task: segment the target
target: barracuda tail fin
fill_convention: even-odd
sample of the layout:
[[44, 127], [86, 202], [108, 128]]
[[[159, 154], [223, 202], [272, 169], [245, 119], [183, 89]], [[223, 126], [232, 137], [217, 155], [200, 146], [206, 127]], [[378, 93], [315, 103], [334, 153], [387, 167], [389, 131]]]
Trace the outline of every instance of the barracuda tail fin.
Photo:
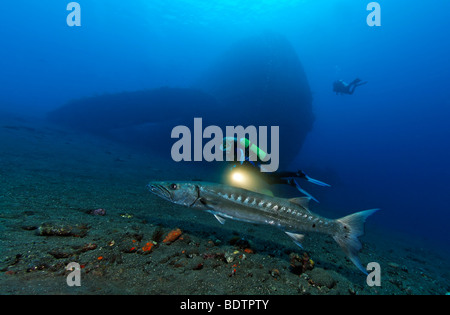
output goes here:
[[334, 240], [338, 243], [349, 258], [363, 273], [367, 274], [366, 269], [362, 265], [358, 257], [358, 253], [362, 247], [358, 237], [364, 234], [364, 227], [365, 219], [380, 209], [373, 209], [355, 213], [336, 220], [341, 226], [338, 233], [333, 236]]

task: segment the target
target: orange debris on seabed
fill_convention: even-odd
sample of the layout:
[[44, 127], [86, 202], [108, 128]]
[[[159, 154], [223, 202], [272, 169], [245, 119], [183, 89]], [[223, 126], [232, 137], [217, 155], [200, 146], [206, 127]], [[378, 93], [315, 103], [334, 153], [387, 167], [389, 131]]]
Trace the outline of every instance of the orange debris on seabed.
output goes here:
[[143, 248], [142, 246], [142, 250], [143, 252], [147, 252], [151, 251], [154, 245], [152, 242], [147, 242], [145, 246]]
[[179, 228], [175, 230], [170, 231], [164, 240], [163, 239], [163, 243], [169, 243], [173, 242], [179, 238], [182, 233], [182, 232]]

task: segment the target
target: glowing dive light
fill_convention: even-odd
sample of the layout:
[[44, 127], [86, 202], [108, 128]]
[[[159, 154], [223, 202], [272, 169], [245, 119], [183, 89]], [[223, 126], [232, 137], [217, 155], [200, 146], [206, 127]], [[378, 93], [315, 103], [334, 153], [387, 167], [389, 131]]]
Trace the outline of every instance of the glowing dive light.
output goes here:
[[232, 173], [231, 178], [233, 182], [241, 184], [245, 182], [245, 176], [240, 172], [236, 171]]

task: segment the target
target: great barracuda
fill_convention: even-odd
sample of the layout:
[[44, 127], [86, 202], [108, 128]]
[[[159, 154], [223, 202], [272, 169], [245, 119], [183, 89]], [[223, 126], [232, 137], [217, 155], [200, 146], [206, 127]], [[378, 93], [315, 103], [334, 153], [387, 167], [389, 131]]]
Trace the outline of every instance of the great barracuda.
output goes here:
[[213, 214], [222, 225], [226, 219], [238, 220], [252, 223], [272, 225], [281, 229], [300, 246], [304, 236], [301, 232], [316, 232], [331, 235], [349, 258], [363, 273], [367, 274], [357, 255], [362, 246], [358, 239], [364, 232], [365, 219], [379, 209], [373, 209], [359, 212], [337, 219], [331, 219], [325, 218], [310, 211], [308, 207], [310, 198], [306, 197], [287, 199], [269, 196], [235, 187], [214, 183], [187, 181], [189, 182], [151, 182], [148, 186], [149, 190], [156, 195], [173, 203], [192, 208], [207, 211]]

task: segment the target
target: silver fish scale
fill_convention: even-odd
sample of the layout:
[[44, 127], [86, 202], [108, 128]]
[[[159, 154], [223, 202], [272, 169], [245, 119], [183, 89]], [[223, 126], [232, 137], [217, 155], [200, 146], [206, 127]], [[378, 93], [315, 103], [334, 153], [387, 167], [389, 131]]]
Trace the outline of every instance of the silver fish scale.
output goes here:
[[202, 187], [201, 191], [207, 196], [210, 195], [216, 204], [220, 199], [220, 205], [211, 205], [218, 214], [223, 213], [224, 216], [230, 216], [238, 220], [257, 223], [264, 223], [278, 226], [285, 229], [289, 229], [305, 231], [314, 231], [328, 233], [330, 229], [335, 226], [330, 224], [331, 220], [322, 217], [311, 212], [307, 209], [286, 199], [268, 196], [267, 197], [270, 201], [264, 199], [265, 195], [260, 194], [233, 187], [234, 192], [228, 187], [224, 186], [222, 191], [217, 188]]

